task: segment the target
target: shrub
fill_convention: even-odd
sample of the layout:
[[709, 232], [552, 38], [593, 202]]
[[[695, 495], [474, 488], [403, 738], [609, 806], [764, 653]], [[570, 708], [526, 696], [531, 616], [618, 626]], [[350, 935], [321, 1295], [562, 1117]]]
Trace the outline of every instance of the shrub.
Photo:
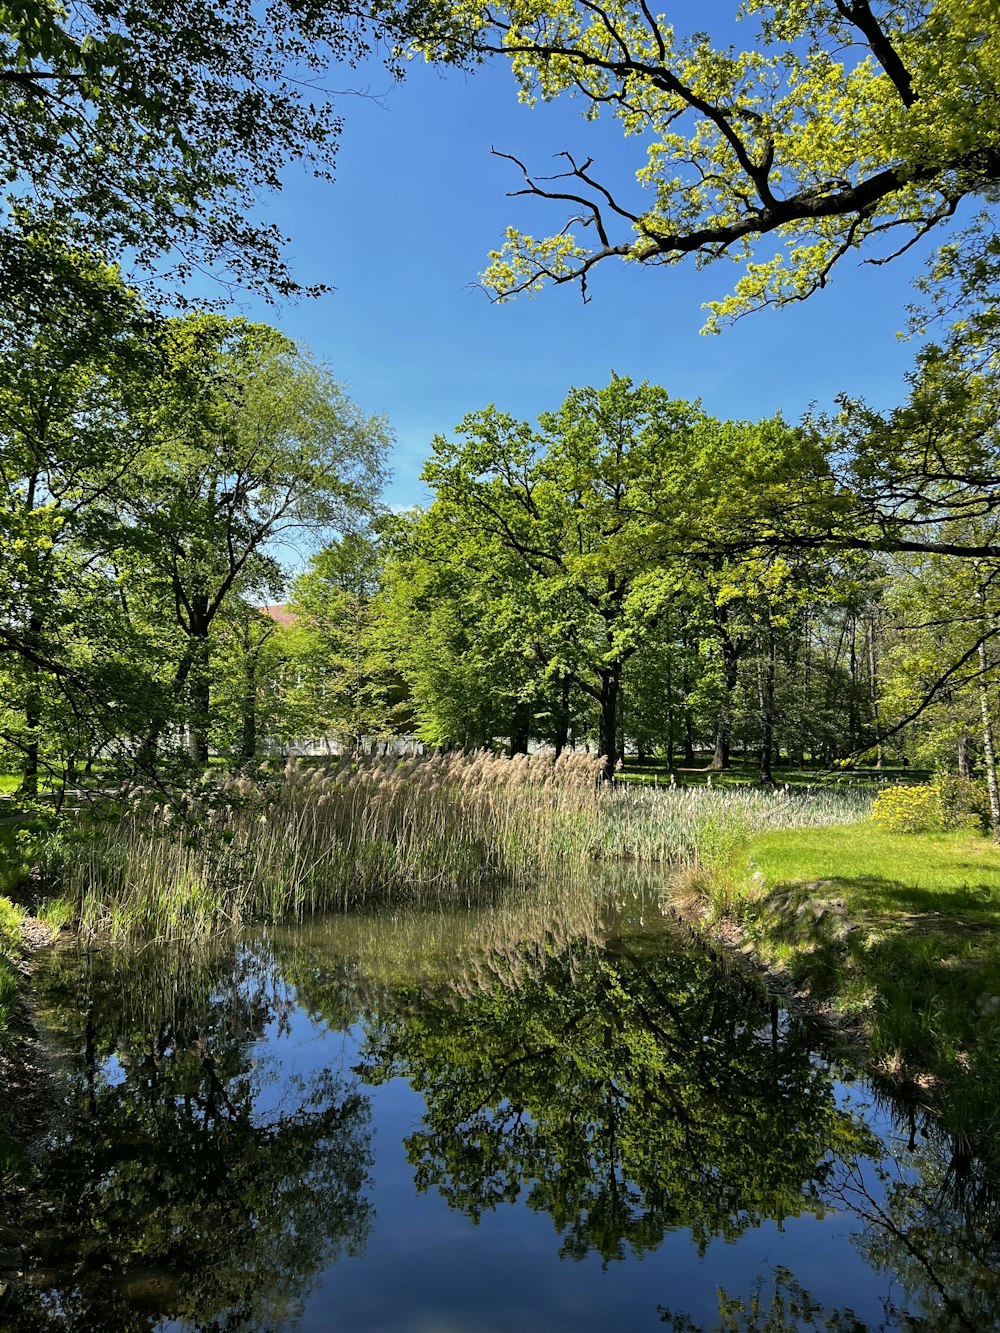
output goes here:
[[933, 785], [939, 790], [944, 811], [946, 828], [966, 828], [977, 831], [987, 831], [990, 826], [990, 815], [989, 796], [985, 779], [974, 780], [954, 773], [942, 773], [935, 777]]
[[924, 784], [890, 786], [879, 792], [873, 805], [872, 816], [886, 831], [900, 833], [917, 833], [953, 830], [982, 831], [984, 824], [982, 812], [983, 799], [979, 784], [952, 774], [940, 775], [930, 783]]

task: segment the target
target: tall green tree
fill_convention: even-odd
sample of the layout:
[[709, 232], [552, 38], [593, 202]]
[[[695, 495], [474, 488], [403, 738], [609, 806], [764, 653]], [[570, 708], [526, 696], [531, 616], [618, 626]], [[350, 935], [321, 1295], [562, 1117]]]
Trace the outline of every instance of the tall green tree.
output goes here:
[[[143, 456], [141, 475], [122, 497], [132, 534], [131, 578], [142, 590], [151, 611], [171, 624], [174, 646], [169, 675], [170, 695], [184, 700], [191, 759], [202, 764], [207, 755], [211, 681], [211, 630], [230, 597], [272, 593], [281, 581], [275, 548], [290, 539], [321, 540], [371, 514], [381, 485], [388, 432], [384, 420], [366, 417], [326, 370], [271, 327], [209, 315], [193, 315], [167, 324], [162, 338], [160, 371], [150, 382], [144, 416], [153, 443]], [[148, 750], [163, 728], [164, 718], [150, 728]]]
[[7, 318], [0, 325], [0, 562], [6, 594], [0, 616], [0, 667], [7, 677], [6, 702], [19, 719], [5, 739], [16, 748], [24, 792], [35, 791], [41, 766], [71, 768], [78, 757], [91, 758], [108, 738], [128, 733], [145, 692], [146, 674], [118, 595], [113, 559], [122, 534], [117, 499], [126, 478], [133, 477], [147, 443], [137, 409], [150, 373], [150, 323], [139, 302], [112, 267], [52, 233], [34, 240], [33, 259], [60, 286], [60, 299], [43, 308], [19, 292], [7, 293]]
[[655, 516], [667, 499], [667, 475], [682, 468], [705, 416], [698, 407], [671, 399], [664, 389], [616, 376], [605, 389], [574, 389], [558, 411], [541, 415], [537, 431], [492, 407], [464, 418], [454, 442], [438, 436], [423, 478], [434, 488], [437, 506], [461, 547], [466, 567], [474, 566], [508, 598], [507, 618], [523, 655], [546, 680], [566, 679], [593, 701], [598, 713], [598, 749], [613, 762], [618, 752], [618, 710], [623, 668], [669, 603], [674, 589], [669, 569], [657, 562], [651, 543]]
[[383, 654], [397, 667], [407, 687], [416, 733], [428, 744], [482, 748], [506, 741], [513, 752], [526, 750], [530, 735], [544, 736], [561, 749], [569, 732], [561, 684], [551, 689], [545, 673], [552, 630], [543, 613], [532, 613], [530, 574], [514, 553], [481, 541], [481, 534], [461, 532], [444, 507], [435, 503], [426, 513], [397, 516], [389, 530], [389, 556], [374, 611], [373, 629]]
[[242, 763], [248, 763], [259, 753], [263, 740], [285, 735], [287, 710], [280, 686], [291, 654], [285, 642], [286, 635], [278, 621], [252, 599], [238, 594], [227, 599], [213, 624], [210, 645], [211, 667], [210, 693], [211, 701], [209, 737], [216, 750]]
[[378, 543], [368, 534], [348, 533], [311, 557], [308, 568], [294, 580], [288, 607], [296, 619], [283, 635], [288, 662], [285, 677], [285, 700], [289, 719], [299, 736], [323, 737], [336, 736], [348, 752], [358, 752], [365, 737], [372, 741], [385, 740], [401, 728], [403, 687], [380, 643], [374, 601], [379, 588], [383, 559]]

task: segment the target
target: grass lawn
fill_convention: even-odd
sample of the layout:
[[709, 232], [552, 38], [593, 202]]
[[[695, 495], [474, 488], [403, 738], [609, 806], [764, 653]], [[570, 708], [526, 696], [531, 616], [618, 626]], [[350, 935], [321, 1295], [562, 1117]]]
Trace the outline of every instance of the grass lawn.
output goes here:
[[755, 838], [747, 854], [747, 868], [761, 872], [770, 884], [790, 879], [842, 881], [843, 894], [860, 905], [877, 910], [921, 912], [1000, 912], [1000, 845], [990, 840], [959, 833], [895, 834], [883, 831], [871, 820], [849, 826], [777, 831]]
[[759, 835], [728, 867], [738, 887], [736, 911], [763, 960], [785, 971], [799, 987], [863, 1022], [876, 1063], [887, 1072], [927, 1073], [937, 1082], [944, 1109], [953, 1111], [954, 1129], [984, 1135], [1000, 1131], [1000, 845], [966, 833], [890, 834], [868, 821], [850, 826], [790, 830]]

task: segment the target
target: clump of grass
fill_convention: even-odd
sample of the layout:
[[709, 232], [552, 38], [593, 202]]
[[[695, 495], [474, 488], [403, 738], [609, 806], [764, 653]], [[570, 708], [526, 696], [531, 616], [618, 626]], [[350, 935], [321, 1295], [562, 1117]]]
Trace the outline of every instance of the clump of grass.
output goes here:
[[11, 1021], [19, 999], [22, 979], [15, 962], [22, 949], [21, 930], [22, 912], [7, 897], [0, 897], [0, 1050], [8, 1049], [11, 1042]]

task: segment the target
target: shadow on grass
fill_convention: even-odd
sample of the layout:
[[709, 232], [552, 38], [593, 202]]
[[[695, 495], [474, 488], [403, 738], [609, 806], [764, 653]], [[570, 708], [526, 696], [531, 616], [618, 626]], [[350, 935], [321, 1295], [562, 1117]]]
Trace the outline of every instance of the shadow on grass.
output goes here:
[[982, 902], [996, 893], [979, 884], [954, 890], [926, 890], [881, 877], [865, 876], [779, 885], [746, 908], [746, 927], [757, 949], [767, 961], [784, 969], [797, 986], [864, 1022], [875, 1062], [889, 1072], [930, 1075], [939, 1083], [950, 1087], [974, 1073], [987, 1076], [980, 1093], [992, 1103], [981, 1108], [992, 1125], [1000, 1102], [1000, 916]]

